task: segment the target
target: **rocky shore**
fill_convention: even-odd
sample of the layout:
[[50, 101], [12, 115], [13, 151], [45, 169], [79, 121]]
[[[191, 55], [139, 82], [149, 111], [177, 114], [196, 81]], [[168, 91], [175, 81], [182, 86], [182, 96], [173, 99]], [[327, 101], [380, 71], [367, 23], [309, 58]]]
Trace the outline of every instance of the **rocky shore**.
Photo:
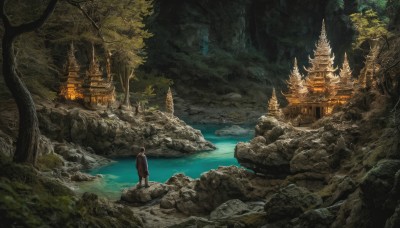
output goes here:
[[[91, 193], [84, 194], [82, 200], [96, 208], [100, 207], [111, 213], [127, 210], [126, 215], [134, 216], [139, 227], [306, 227], [396, 227], [400, 225], [398, 187], [400, 163], [398, 150], [400, 143], [390, 118], [381, 118], [386, 111], [384, 97], [370, 93], [361, 93], [348, 106], [308, 127], [296, 127], [267, 116], [261, 116], [255, 128], [255, 136], [249, 143], [240, 143], [236, 146], [235, 155], [241, 165], [247, 169], [232, 166], [219, 168], [205, 173], [198, 179], [192, 179], [182, 174], [177, 174], [164, 183], [150, 182], [150, 188], [138, 188], [134, 186], [123, 190], [120, 201], [110, 202]], [[112, 162], [103, 155], [133, 155], [131, 145], [127, 143], [127, 138], [136, 137], [141, 132], [144, 137], [136, 141], [137, 144], [146, 143], [155, 156], [160, 156], [155, 149], [159, 147], [167, 151], [174, 149], [172, 156], [189, 154], [196, 151], [183, 149], [185, 146], [171, 146], [167, 141], [158, 139], [169, 134], [172, 141], [189, 140], [194, 148], [211, 147], [198, 132], [185, 125], [179, 120], [159, 112], [143, 113], [141, 117], [131, 116], [128, 112], [102, 113], [77, 109], [51, 108], [44, 106], [38, 108], [44, 134], [48, 137], [41, 137], [41, 155], [38, 162], [41, 177], [70, 182], [91, 181], [99, 178], [82, 173], [78, 170]], [[103, 143], [108, 141], [112, 145], [119, 141], [122, 149], [120, 152], [105, 153], [110, 146]], [[0, 141], [6, 144], [13, 139], [5, 128]], [[5, 146], [3, 154], [7, 154], [13, 150]], [[365, 100], [370, 101], [369, 106], [365, 108]], [[100, 149], [98, 155], [93, 148]], [[64, 137], [68, 140], [56, 141]]]
[[131, 156], [137, 154], [140, 147], [145, 146], [148, 156], [161, 157], [177, 157], [192, 154], [197, 152], [211, 150], [215, 149], [214, 145], [205, 140], [203, 136], [199, 130], [194, 129], [175, 116], [171, 116], [160, 111], [146, 111], [137, 115], [132, 111], [119, 110], [109, 111], [90, 111], [72, 107], [64, 106], [59, 104], [55, 106], [51, 105], [40, 105], [37, 110], [40, 123], [41, 132], [52, 140], [59, 141], [65, 141], [91, 148], [97, 154], [105, 156]]
[[[192, 179], [181, 174], [173, 176], [165, 183], [152, 183], [149, 188], [128, 188], [122, 192], [121, 203], [144, 209], [138, 213], [143, 217], [144, 227], [162, 226], [169, 227], [300, 227], [399, 227], [398, 207], [399, 203], [397, 182], [400, 162], [397, 149], [399, 144], [397, 134], [391, 126], [389, 119], [381, 118], [386, 109], [382, 106], [384, 97], [374, 94], [363, 93], [350, 104], [330, 117], [321, 120], [310, 127], [297, 128], [267, 116], [261, 117], [255, 129], [256, 135], [251, 142], [238, 144], [234, 153], [241, 165], [253, 171], [235, 167], [221, 167], [203, 174], [199, 179]], [[372, 101], [371, 106], [363, 110], [362, 104], [365, 99]]]

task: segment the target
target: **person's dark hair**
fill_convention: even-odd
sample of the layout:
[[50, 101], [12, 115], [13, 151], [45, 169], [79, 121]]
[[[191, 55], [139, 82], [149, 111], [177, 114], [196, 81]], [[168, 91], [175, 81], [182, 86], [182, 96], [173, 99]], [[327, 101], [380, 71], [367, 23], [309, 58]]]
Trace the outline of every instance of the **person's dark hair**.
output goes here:
[[143, 148], [142, 146], [140, 149], [140, 152], [144, 152], [145, 150], [144, 146]]

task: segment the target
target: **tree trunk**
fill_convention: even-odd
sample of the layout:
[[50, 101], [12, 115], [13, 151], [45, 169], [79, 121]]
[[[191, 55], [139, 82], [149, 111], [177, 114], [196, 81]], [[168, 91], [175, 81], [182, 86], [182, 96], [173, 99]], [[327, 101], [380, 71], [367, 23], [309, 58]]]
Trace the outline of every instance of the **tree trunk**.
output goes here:
[[36, 109], [32, 97], [24, 84], [18, 76], [15, 66], [13, 47], [14, 36], [6, 32], [3, 38], [3, 42], [2, 46], [3, 50], [3, 73], [6, 84], [16, 101], [19, 113], [19, 127], [18, 138], [13, 160], [16, 162], [27, 162], [35, 165], [37, 155], [38, 141], [40, 132], [38, 126], [38, 119], [36, 113]]
[[42, 14], [37, 20], [24, 24], [13, 26], [6, 14], [4, 6], [5, 4], [5, 0], [0, 0], [0, 14], [4, 27], [4, 33], [2, 42], [3, 70], [3, 76], [6, 84], [17, 104], [19, 115], [19, 129], [16, 150], [13, 159], [16, 162], [27, 162], [35, 165], [38, 149], [39, 136], [40, 134], [38, 120], [35, 105], [30, 93], [17, 74], [13, 45], [14, 40], [20, 35], [24, 33], [33, 31], [41, 27], [54, 10], [57, 0], [51, 0]]
[[124, 102], [124, 106], [125, 104], [128, 108], [130, 106], [129, 95], [129, 88], [130, 84], [129, 86], [130, 77], [129, 75], [125, 75], [125, 83], [124, 88], [125, 86], [124, 94], [125, 92], [124, 100], [123, 104]]

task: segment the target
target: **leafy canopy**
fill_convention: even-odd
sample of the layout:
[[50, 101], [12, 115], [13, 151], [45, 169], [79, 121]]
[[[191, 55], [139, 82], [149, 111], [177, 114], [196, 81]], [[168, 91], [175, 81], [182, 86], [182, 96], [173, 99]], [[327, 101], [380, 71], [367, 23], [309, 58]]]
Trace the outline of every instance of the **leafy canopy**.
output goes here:
[[371, 44], [371, 43], [389, 35], [386, 28], [386, 24], [380, 20], [376, 12], [372, 10], [366, 10], [365, 12], [355, 13], [350, 16], [353, 24], [358, 34], [356, 39], [353, 44], [353, 48], [359, 48], [363, 42], [367, 41]]

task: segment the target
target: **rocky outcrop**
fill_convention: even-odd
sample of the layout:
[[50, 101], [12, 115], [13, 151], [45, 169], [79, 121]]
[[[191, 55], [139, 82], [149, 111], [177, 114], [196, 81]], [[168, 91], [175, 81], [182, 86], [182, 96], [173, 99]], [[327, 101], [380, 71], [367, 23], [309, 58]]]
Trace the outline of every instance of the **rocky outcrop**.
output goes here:
[[264, 175], [283, 178], [289, 175], [295, 175], [300, 176], [300, 174], [314, 175], [319, 175], [328, 174], [337, 167], [341, 160], [348, 156], [350, 152], [348, 148], [352, 139], [357, 136], [358, 126], [356, 125], [348, 126], [328, 124], [322, 128], [314, 129], [297, 128], [279, 121], [272, 117], [264, 116], [260, 118], [256, 128], [256, 137], [248, 143], [239, 143], [235, 149], [235, 156], [242, 165]]
[[90, 111], [77, 108], [68, 109], [68, 107], [60, 105], [57, 108], [44, 105], [38, 107], [38, 115], [40, 122], [41, 131], [46, 135], [53, 140], [61, 141], [65, 140], [68, 142], [92, 148], [95, 153], [108, 156], [125, 156], [137, 154], [141, 146], [146, 146], [147, 154], [149, 156], [178, 157], [201, 151], [211, 150], [215, 148], [211, 143], [205, 140], [200, 131], [192, 128], [176, 117], [170, 116], [158, 111], [144, 113], [136, 116], [130, 111], [118, 110], [114, 112], [94, 111]]
[[12, 137], [11, 137], [0, 130], [0, 153], [1, 153], [7, 157], [12, 157], [12, 156], [14, 152], [13, 141]]
[[[180, 212], [187, 215], [203, 215], [209, 213], [222, 204], [232, 199], [236, 199], [235, 203], [241, 204], [239, 201], [258, 201], [263, 200], [268, 193], [270, 193], [278, 187], [277, 181], [265, 180], [244, 169], [233, 166], [228, 167], [220, 167], [216, 170], [212, 170], [204, 174], [198, 179], [192, 179], [180, 174], [173, 176], [164, 184], [155, 183], [148, 188], [137, 189], [136, 187], [124, 191], [121, 200], [133, 203], [148, 203], [155, 199], [161, 198], [159, 202], [162, 209], [175, 209]], [[214, 212], [215, 218], [226, 210], [222, 208]], [[256, 208], [258, 204], [254, 204], [248, 207], [250, 212], [252, 208]], [[230, 208], [234, 202], [230, 202], [225, 208]], [[260, 213], [264, 213], [261, 209]]]
[[93, 176], [89, 174], [83, 173], [79, 171], [76, 172], [71, 174], [70, 180], [71, 179], [73, 181], [81, 182], [86, 181], [92, 181], [102, 176]]
[[237, 125], [233, 125], [231, 126], [225, 127], [221, 129], [215, 131], [215, 134], [221, 136], [247, 136], [252, 134], [254, 132], [250, 131], [252, 130], [246, 129]]
[[54, 152], [60, 155], [64, 162], [63, 170], [68, 172], [72, 171], [72, 172], [84, 169], [90, 169], [96, 167], [105, 165], [113, 161], [111, 160], [95, 154], [95, 152], [90, 148], [85, 148], [81, 146], [71, 143], [63, 142], [65, 143], [53, 142], [52, 141], [52, 145], [54, 145]]
[[124, 189], [121, 196], [121, 200], [131, 203], [147, 203], [151, 201], [159, 198], [165, 195], [170, 189], [171, 188], [167, 185], [153, 182], [149, 182], [149, 187], [140, 187], [136, 186], [132, 188], [128, 189]]
[[304, 213], [304, 212], [317, 207], [322, 204], [322, 199], [316, 194], [311, 192], [305, 188], [299, 187], [293, 184], [288, 186], [281, 189], [276, 193], [269, 197], [265, 205], [266, 217], [268, 222], [274, 222], [280, 220], [285, 220], [294, 218]]

